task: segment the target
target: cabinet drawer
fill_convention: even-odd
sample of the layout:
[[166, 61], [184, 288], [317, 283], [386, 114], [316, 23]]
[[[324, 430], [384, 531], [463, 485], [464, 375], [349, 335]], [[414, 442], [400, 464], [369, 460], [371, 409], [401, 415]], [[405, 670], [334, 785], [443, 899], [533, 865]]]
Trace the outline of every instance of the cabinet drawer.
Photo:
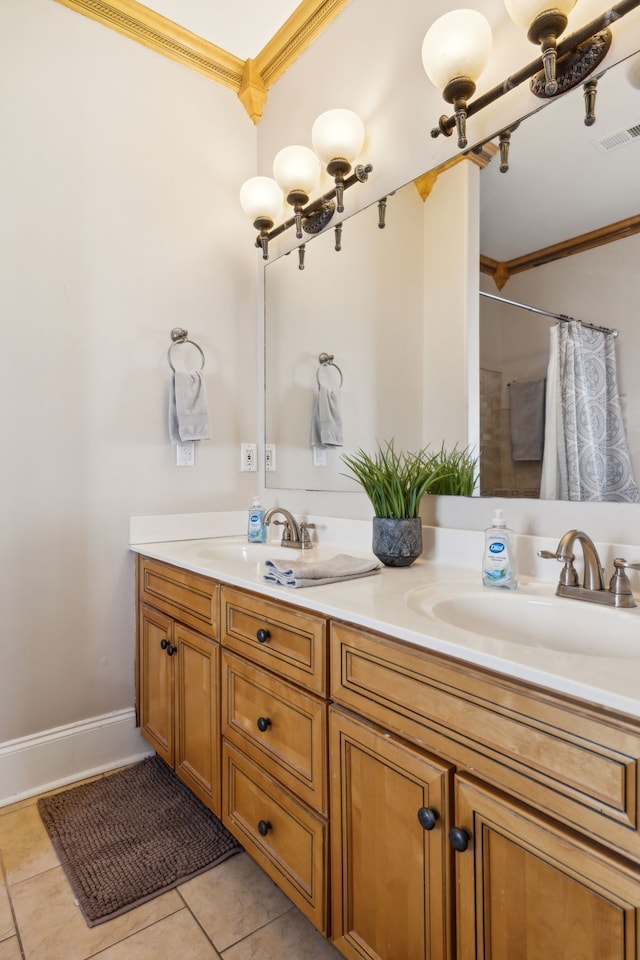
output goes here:
[[162, 562], [139, 556], [138, 561], [138, 591], [139, 599], [166, 613], [185, 624], [212, 638], [217, 638], [217, 612], [219, 587], [217, 583], [207, 578]]
[[559, 695], [343, 624], [332, 625], [331, 689], [334, 700], [468, 769], [503, 790], [572, 825], [576, 825], [636, 861], [640, 861], [638, 780], [640, 749], [640, 723]]
[[313, 813], [224, 740], [223, 745], [223, 822], [253, 857], [318, 929], [327, 934], [327, 889], [328, 873], [327, 826], [325, 821]]
[[327, 815], [327, 721], [326, 704], [317, 698], [259, 669], [224, 650], [223, 659], [222, 713], [224, 735], [290, 790], [323, 814]]
[[223, 588], [221, 613], [222, 639], [223, 644], [262, 665], [295, 682], [326, 696], [327, 687], [326, 664], [327, 625], [325, 619], [249, 593]]

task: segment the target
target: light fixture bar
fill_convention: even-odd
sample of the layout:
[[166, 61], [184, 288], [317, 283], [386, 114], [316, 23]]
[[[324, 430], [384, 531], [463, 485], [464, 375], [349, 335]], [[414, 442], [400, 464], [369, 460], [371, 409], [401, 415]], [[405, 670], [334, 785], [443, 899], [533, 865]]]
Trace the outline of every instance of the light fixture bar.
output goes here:
[[[338, 188], [334, 187], [310, 203], [300, 211], [302, 222], [318, 213], [328, 204], [336, 198]], [[343, 181], [341, 186], [344, 191], [357, 182], [365, 183], [373, 169], [372, 163], [364, 165], [358, 164], [354, 169], [353, 173]], [[263, 237], [270, 241], [283, 233], [297, 222], [295, 215], [272, 229], [265, 234], [258, 235], [256, 242], [256, 247], [263, 247]]]
[[[557, 60], [574, 50], [581, 44], [603, 31], [640, 5], [640, 0], [619, 0], [621, 1], [557, 44]], [[541, 56], [510, 76], [501, 83], [466, 105], [467, 118], [472, 116], [544, 69], [543, 57]], [[431, 130], [431, 136], [435, 138], [442, 134], [449, 136], [456, 124], [456, 114], [441, 117], [438, 126]]]

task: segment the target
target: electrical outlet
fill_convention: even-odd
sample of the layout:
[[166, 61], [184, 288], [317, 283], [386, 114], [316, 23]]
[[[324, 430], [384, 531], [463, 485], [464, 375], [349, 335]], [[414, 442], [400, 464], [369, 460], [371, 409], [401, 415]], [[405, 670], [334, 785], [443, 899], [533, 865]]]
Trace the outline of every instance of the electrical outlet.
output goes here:
[[265, 444], [265, 472], [275, 472], [276, 468], [276, 450], [274, 444]]
[[240, 466], [241, 472], [257, 472], [257, 445], [254, 443], [243, 443], [241, 446], [241, 464]]
[[313, 447], [313, 467], [323, 467], [327, 466], [327, 453], [325, 449], [321, 447]]
[[195, 441], [188, 441], [186, 442], [179, 442], [176, 444], [177, 458], [177, 466], [193, 466], [195, 462]]

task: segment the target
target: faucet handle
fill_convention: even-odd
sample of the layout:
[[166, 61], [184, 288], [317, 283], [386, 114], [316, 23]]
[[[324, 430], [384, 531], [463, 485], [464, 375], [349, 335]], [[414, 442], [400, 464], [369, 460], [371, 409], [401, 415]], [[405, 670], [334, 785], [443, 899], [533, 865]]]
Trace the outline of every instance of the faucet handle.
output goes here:
[[557, 551], [540, 550], [537, 555], [546, 559], [555, 559], [564, 564], [559, 579], [559, 584], [566, 586], [577, 586], [579, 582], [578, 574], [573, 565], [576, 556], [572, 553], [564, 554]]
[[633, 595], [630, 583], [625, 571], [628, 569], [640, 570], [640, 561], [627, 562], [624, 558], [615, 558], [613, 562], [614, 564], [614, 573], [610, 580], [609, 590], [614, 596], [614, 602], [615, 606], [626, 607], [633, 607], [637, 605]]
[[312, 548], [313, 544], [308, 530], [315, 529], [315, 523], [305, 522], [307, 521], [301, 521], [299, 525], [300, 530], [301, 546], [303, 550], [306, 549]]

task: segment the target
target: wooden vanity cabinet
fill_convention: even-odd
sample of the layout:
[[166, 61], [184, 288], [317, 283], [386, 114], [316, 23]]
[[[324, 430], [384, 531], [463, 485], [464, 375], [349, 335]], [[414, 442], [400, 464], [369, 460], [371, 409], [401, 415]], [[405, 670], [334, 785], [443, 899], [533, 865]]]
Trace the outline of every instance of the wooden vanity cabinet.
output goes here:
[[222, 820], [246, 849], [320, 931], [328, 934], [328, 854], [327, 631], [326, 618], [247, 592], [223, 586], [221, 593], [222, 685]]
[[138, 560], [138, 631], [137, 702], [141, 732], [147, 741], [193, 791], [216, 815], [220, 815], [220, 736], [219, 691], [220, 650], [217, 638], [218, 585], [211, 580], [141, 556]]
[[[640, 725], [628, 719], [344, 624], [332, 624], [330, 740], [331, 744], [332, 910], [334, 943], [349, 960], [557, 960], [638, 960], [640, 956], [640, 850], [638, 837]], [[424, 805], [432, 811], [426, 833], [419, 828]]]

